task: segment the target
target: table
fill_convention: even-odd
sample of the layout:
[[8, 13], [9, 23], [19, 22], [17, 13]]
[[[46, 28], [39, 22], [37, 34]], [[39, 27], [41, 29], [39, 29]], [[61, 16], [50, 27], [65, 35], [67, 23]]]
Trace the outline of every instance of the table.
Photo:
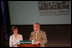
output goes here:
[[17, 47], [40, 47], [40, 45], [34, 44], [21, 44], [17, 45]]

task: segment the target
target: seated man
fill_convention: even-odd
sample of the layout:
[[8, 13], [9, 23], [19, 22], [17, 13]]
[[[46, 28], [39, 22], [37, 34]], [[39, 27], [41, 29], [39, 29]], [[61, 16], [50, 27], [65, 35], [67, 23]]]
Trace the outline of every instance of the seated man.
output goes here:
[[23, 40], [23, 39], [22, 35], [18, 34], [18, 28], [16, 26], [12, 26], [12, 28], [13, 34], [10, 36], [9, 41], [9, 46], [12, 47], [17, 47], [17, 45], [18, 41]]
[[34, 44], [40, 44], [41, 47], [45, 47], [46, 42], [47, 44], [47, 40], [46, 33], [44, 31], [40, 30], [40, 24], [36, 22], [37, 23], [34, 23], [33, 27], [34, 31], [32, 32], [31, 33], [30, 40], [34, 40]]

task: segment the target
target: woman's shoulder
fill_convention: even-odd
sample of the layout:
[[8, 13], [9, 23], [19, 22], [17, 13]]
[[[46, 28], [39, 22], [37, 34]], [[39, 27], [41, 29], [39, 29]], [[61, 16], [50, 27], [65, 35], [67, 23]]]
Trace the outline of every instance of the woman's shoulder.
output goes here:
[[15, 36], [13, 35], [13, 34], [9, 36], [11, 37]]
[[23, 36], [20, 34], [18, 34], [18, 36]]

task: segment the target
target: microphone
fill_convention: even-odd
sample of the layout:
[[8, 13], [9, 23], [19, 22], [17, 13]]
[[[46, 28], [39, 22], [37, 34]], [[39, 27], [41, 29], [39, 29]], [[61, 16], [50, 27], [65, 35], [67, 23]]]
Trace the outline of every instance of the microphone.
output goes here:
[[32, 39], [33, 35], [31, 35], [31, 40], [33, 40], [33, 37]]
[[32, 34], [31, 36], [32, 43], [33, 45], [35, 41], [34, 40], [32, 37], [34, 36]]

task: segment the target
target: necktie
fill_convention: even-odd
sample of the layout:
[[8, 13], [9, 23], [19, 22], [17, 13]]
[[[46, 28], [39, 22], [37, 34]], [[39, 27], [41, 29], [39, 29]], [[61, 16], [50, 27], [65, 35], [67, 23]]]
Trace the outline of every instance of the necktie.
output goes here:
[[36, 40], [37, 38], [37, 32], [36, 34]]

